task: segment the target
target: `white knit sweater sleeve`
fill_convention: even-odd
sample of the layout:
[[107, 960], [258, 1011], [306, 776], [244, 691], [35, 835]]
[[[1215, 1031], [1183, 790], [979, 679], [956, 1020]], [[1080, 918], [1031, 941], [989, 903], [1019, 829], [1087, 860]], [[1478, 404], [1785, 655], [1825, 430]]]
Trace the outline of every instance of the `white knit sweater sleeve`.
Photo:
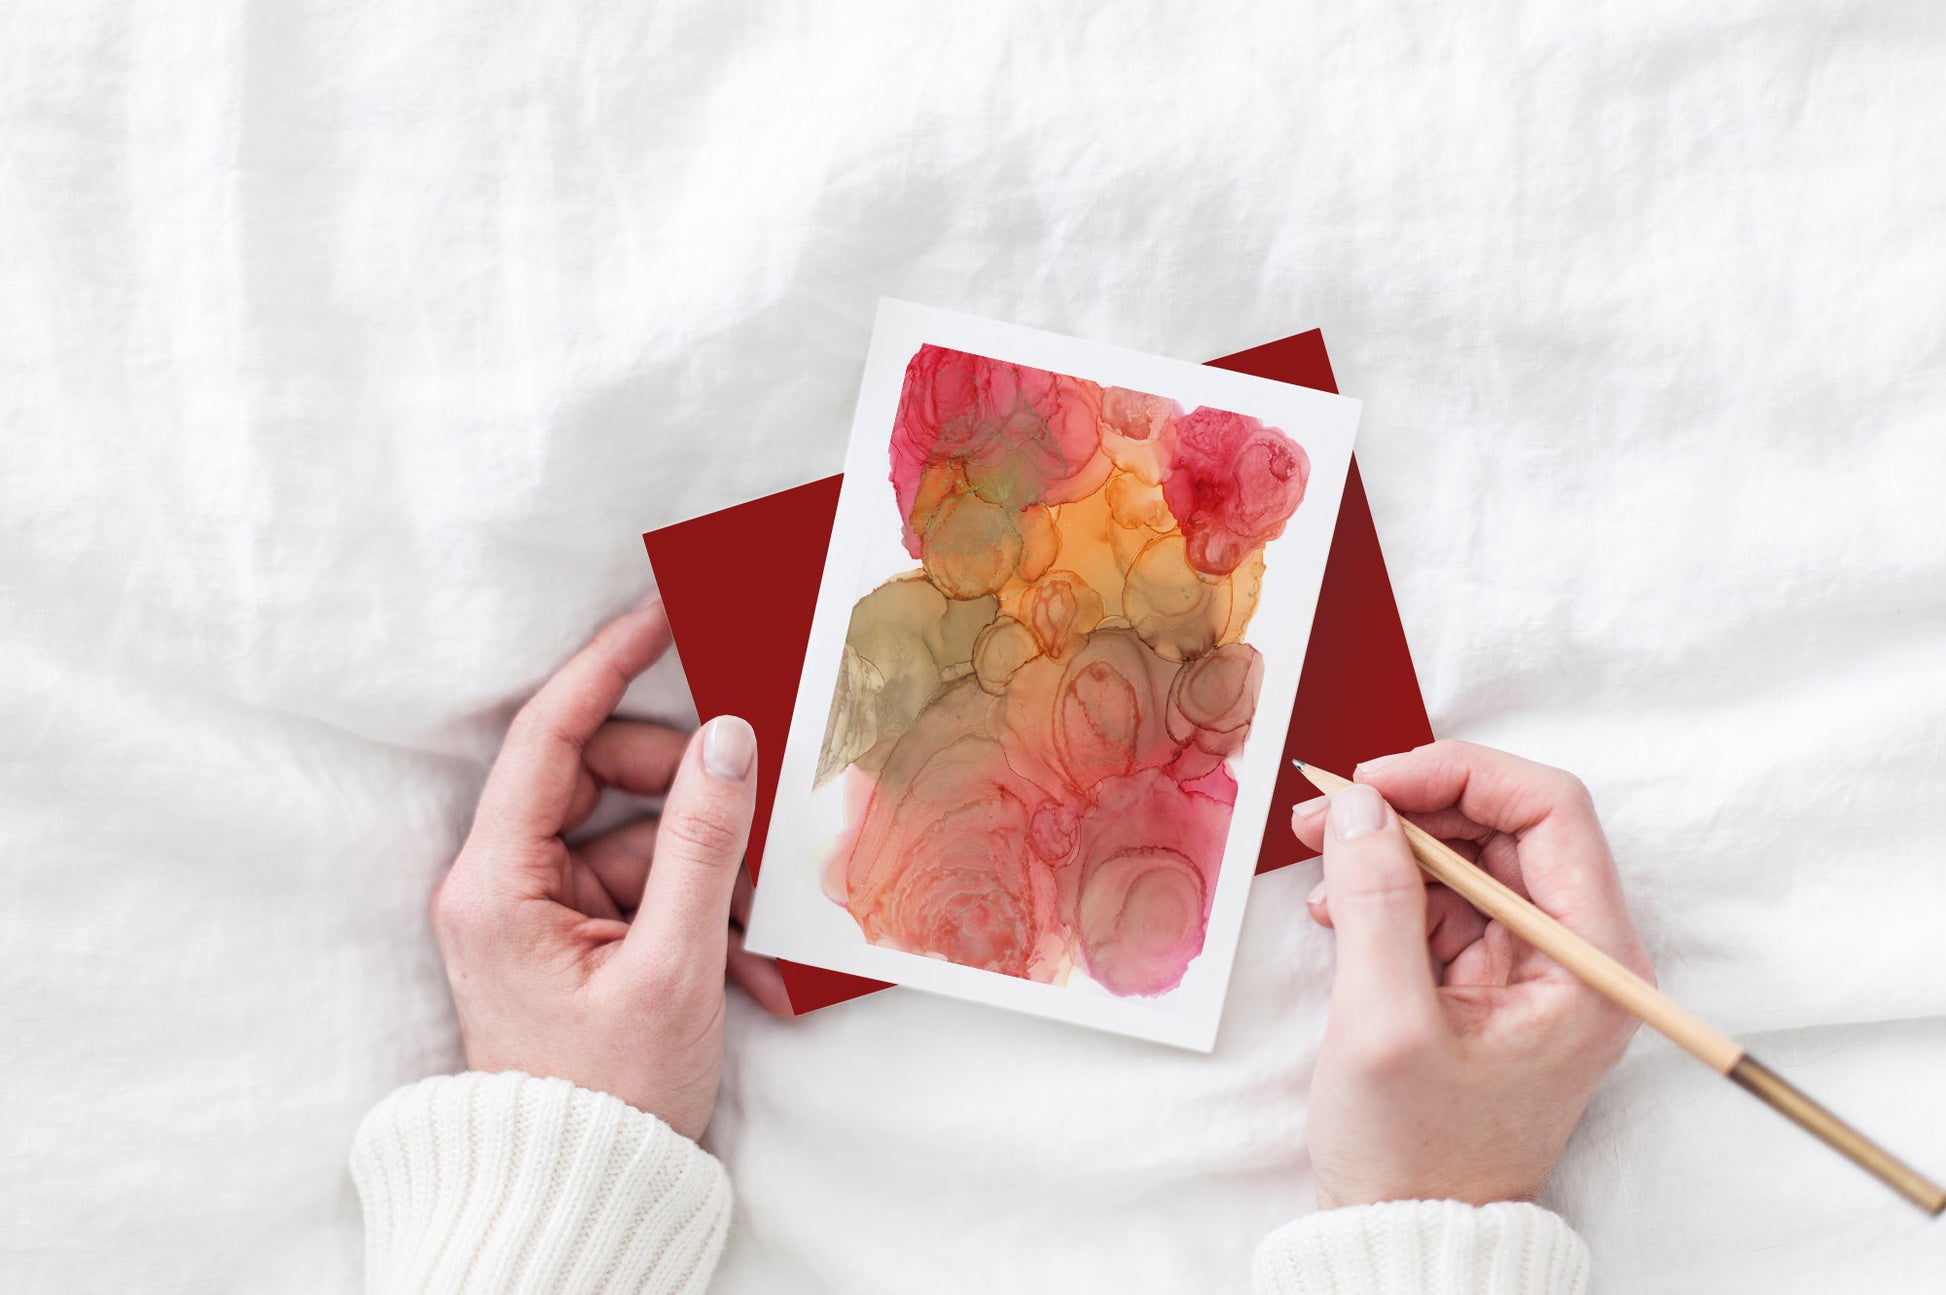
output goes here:
[[1454, 1201], [1399, 1201], [1323, 1211], [1281, 1227], [1262, 1242], [1255, 1257], [1254, 1284], [1257, 1295], [1391, 1295], [1408, 1292], [1430, 1295], [1580, 1295], [1588, 1289], [1589, 1256], [1584, 1244], [1560, 1217], [1534, 1204], [1506, 1202], [1477, 1207]]
[[609, 1095], [517, 1073], [468, 1073], [427, 1079], [392, 1092], [365, 1117], [354, 1139], [350, 1168], [365, 1209], [367, 1287], [370, 1292], [547, 1292], [551, 1295], [602, 1295], [621, 1291], [668, 1295], [703, 1291], [720, 1254], [731, 1211], [731, 1186], [719, 1162], [663, 1122]]

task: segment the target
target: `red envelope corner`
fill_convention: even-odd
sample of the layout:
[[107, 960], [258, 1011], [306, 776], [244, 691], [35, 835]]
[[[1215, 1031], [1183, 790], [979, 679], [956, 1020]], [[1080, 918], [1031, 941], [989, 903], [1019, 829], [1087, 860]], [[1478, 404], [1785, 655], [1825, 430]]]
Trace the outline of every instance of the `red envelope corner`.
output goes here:
[[[758, 792], [748, 852], [754, 880], [762, 852], [835, 514], [841, 477], [834, 476], [653, 531], [643, 536], [700, 717], [739, 713], [753, 725], [758, 738]], [[1272, 805], [1288, 806], [1317, 794], [1289, 762], [1301, 758], [1345, 774], [1360, 760], [1429, 742], [1432, 736], [1355, 457], [1345, 485]], [[1212, 361], [1213, 366], [1325, 391], [1337, 391], [1320, 330], [1312, 330]], [[780, 959], [780, 970], [793, 1007], [800, 1014], [888, 987], [885, 983]], [[1257, 861], [1259, 874], [1313, 855], [1293, 840], [1274, 811]], [[778, 534], [794, 537], [788, 546], [774, 543]]]

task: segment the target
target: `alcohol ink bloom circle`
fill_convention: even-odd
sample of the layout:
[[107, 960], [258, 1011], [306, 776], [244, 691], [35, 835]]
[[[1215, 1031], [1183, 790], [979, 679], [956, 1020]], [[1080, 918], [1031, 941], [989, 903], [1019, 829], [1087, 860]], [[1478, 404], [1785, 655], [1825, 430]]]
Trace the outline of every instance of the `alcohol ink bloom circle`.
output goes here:
[[1205, 574], [1226, 575], [1277, 535], [1302, 501], [1309, 474], [1309, 459], [1303, 449], [1280, 431], [1248, 416], [1200, 407], [1177, 421], [1163, 478], [1164, 498], [1186, 537], [1189, 564]]
[[1247, 643], [1228, 643], [1187, 664], [1174, 676], [1169, 697], [1168, 726], [1172, 738], [1183, 744], [1183, 753], [1171, 770], [1179, 780], [1190, 782], [1222, 767], [1224, 759], [1240, 751], [1248, 737], [1262, 682], [1263, 656]]
[[1172, 531], [1176, 525], [1160, 489], [1155, 483], [1145, 481], [1133, 472], [1117, 471], [1107, 483], [1104, 493], [1110, 512], [1117, 524], [1128, 529], [1143, 528], [1160, 533]]
[[1049, 980], [1066, 957], [1056, 917], [1055, 881], [1046, 861], [1033, 851], [1030, 829], [1046, 795], [1012, 770], [998, 741], [980, 735], [993, 701], [968, 680], [951, 689], [908, 731], [879, 774], [854, 833], [832, 858], [825, 877], [826, 892], [846, 906], [871, 942], [1012, 976]]
[[983, 630], [974, 644], [972, 666], [980, 686], [991, 695], [1001, 695], [1018, 670], [1041, 653], [1032, 630], [1012, 617], [1000, 616]]
[[1076, 799], [1087, 799], [1102, 780], [1172, 763], [1181, 748], [1167, 730], [1167, 696], [1174, 668], [1158, 657], [1127, 629], [1099, 629], [1063, 659], [1041, 654], [1025, 664], [1011, 677], [1002, 700], [1006, 742], [1018, 768], [1036, 782]]
[[1029, 582], [1039, 580], [1059, 557], [1061, 531], [1049, 508], [1035, 503], [1026, 507], [1012, 518], [1014, 528], [1021, 538], [1022, 550], [1015, 573], [1019, 579]]
[[1084, 380], [927, 344], [909, 362], [891, 440], [891, 478], [906, 527], [907, 552], [921, 556], [921, 533], [913, 520], [927, 471], [950, 465], [961, 473], [966, 486], [985, 500], [1016, 511], [1033, 504], [1056, 504], [1083, 497], [1099, 488], [1111, 465], [1101, 453], [1100, 387]]
[[1041, 924], [1035, 911], [1035, 886], [1050, 881], [1034, 860], [1007, 857], [1031, 839], [1024, 834], [1018, 805], [975, 800], [944, 812], [928, 831], [909, 842], [909, 862], [882, 906], [890, 942], [909, 951], [1007, 975], [1029, 978], [1040, 949]]
[[1048, 862], [1056, 864], [1063, 862], [1072, 853], [1078, 837], [1079, 818], [1074, 808], [1062, 801], [1050, 800], [1035, 811], [1029, 826], [1029, 842], [1035, 853]]
[[1165, 659], [1179, 662], [1203, 655], [1224, 639], [1233, 613], [1232, 587], [1229, 579], [1208, 575], [1194, 563], [1189, 542], [1182, 535], [1170, 534], [1151, 541], [1129, 566], [1123, 596], [1124, 613], [1138, 635]]
[[1222, 744], [1224, 755], [1239, 746], [1246, 735], [1256, 706], [1263, 675], [1263, 657], [1254, 647], [1241, 642], [1226, 644], [1187, 665], [1174, 677], [1170, 697], [1170, 729], [1179, 740]]
[[969, 493], [952, 497], [932, 512], [922, 543], [922, 558], [927, 578], [947, 597], [960, 600], [978, 598], [997, 591], [1012, 577], [1019, 564], [1024, 545], [1010, 510]]
[[1185, 788], [1161, 770], [1103, 784], [1080, 845], [1075, 915], [1082, 962], [1090, 977], [1117, 995], [1156, 995], [1175, 988], [1203, 946], [1211, 900], [1228, 828], [1230, 806]]
[[1026, 624], [1031, 630], [1041, 651], [1057, 659], [1085, 640], [1104, 617], [1102, 597], [1084, 580], [1070, 571], [1054, 571], [1032, 585], [1020, 597], [1020, 607]]
[[1173, 440], [1175, 424], [1181, 413], [1180, 407], [1174, 400], [1117, 387], [1103, 389], [1101, 401], [1102, 446], [1117, 467], [1152, 485], [1161, 480], [1161, 457]]
[[1116, 995], [1155, 995], [1174, 988], [1203, 944], [1207, 893], [1202, 874], [1188, 857], [1166, 846], [1143, 843], [1098, 860], [1090, 872], [1078, 909], [1082, 951], [1089, 974]]

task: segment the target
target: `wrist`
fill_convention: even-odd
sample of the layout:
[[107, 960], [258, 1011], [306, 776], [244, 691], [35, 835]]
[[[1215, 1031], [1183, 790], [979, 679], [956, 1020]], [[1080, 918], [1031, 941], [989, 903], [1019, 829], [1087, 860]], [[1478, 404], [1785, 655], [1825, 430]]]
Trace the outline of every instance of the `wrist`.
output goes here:
[[1315, 1171], [1314, 1193], [1320, 1211], [1405, 1201], [1452, 1201], [1475, 1207], [1498, 1203], [1532, 1203], [1537, 1201], [1550, 1175], [1551, 1166], [1516, 1166], [1476, 1167], [1463, 1173], [1433, 1170], [1367, 1177], [1338, 1175], [1326, 1170]]
[[1532, 1204], [1538, 1200], [1539, 1190], [1434, 1186], [1408, 1187], [1358, 1194], [1338, 1195], [1319, 1187], [1314, 1194], [1319, 1211], [1353, 1208], [1369, 1205], [1421, 1201], [1449, 1201], [1476, 1207], [1499, 1203]]

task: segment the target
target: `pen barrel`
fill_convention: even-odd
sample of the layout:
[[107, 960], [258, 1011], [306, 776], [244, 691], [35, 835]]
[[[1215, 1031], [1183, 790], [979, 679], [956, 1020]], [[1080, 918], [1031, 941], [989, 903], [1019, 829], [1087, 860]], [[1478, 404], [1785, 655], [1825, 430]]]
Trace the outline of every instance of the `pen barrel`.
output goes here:
[[1934, 1217], [1946, 1210], [1946, 1192], [1755, 1059], [1745, 1053], [1727, 1073], [1733, 1081], [1849, 1159]]

